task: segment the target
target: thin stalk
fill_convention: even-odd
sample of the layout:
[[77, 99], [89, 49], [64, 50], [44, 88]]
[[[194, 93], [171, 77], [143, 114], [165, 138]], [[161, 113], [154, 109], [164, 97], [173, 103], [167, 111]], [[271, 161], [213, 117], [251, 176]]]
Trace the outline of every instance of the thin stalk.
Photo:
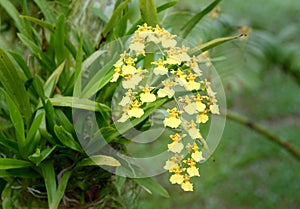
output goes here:
[[238, 114], [227, 110], [226, 117], [226, 118], [241, 124], [251, 129], [264, 136], [269, 140], [277, 144], [284, 149], [290, 154], [298, 160], [300, 161], [300, 150], [294, 146], [289, 142], [288, 141], [283, 139], [279, 136], [276, 134], [271, 132], [267, 129], [258, 124], [253, 122], [247, 118]]

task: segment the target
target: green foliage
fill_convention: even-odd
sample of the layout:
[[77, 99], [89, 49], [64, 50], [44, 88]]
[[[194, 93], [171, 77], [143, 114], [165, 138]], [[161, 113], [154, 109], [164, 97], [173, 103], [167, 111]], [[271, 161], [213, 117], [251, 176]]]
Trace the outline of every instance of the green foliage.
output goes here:
[[[108, 45], [112, 41], [117, 40], [121, 37], [132, 34], [140, 24], [147, 23], [153, 26], [160, 23], [158, 14], [176, 5], [177, 1], [170, 1], [157, 7], [155, 1], [139, 0], [138, 8], [142, 15], [134, 18], [134, 4], [138, 3], [128, 0], [116, 2], [110, 16], [99, 8], [95, 8], [90, 5], [86, 12], [97, 20], [90, 22], [91, 32], [79, 28], [84, 25], [77, 24], [81, 17], [79, 1], [70, 6], [67, 1], [34, 0], [34, 4], [25, 0], [21, 2], [21, 13], [11, 1], [1, 0], [0, 5], [14, 23], [14, 27], [17, 32], [14, 36], [19, 40], [12, 44], [17, 50], [0, 49], [0, 96], [1, 100], [0, 115], [0, 122], [4, 124], [0, 129], [0, 182], [1, 202], [3, 208], [38, 207], [58, 208], [64, 204], [61, 198], [66, 197], [66, 207], [85, 208], [96, 205], [100, 208], [133, 208], [136, 195], [136, 185], [140, 185], [144, 189], [150, 193], [168, 197], [168, 192], [152, 178], [137, 179], [133, 181], [124, 177], [114, 175], [109, 172], [98, 167], [100, 165], [108, 166], [113, 170], [122, 165], [123, 161], [110, 153], [99, 154], [99, 150], [108, 144], [125, 153], [127, 141], [121, 136], [133, 126], [139, 129], [147, 127], [146, 120], [153, 111], [166, 103], [169, 99], [160, 99], [153, 105], [148, 105], [142, 118], [132, 120], [132, 124], [123, 126], [117, 132], [111, 118], [110, 103], [114, 86], [109, 83], [114, 72], [113, 65], [119, 58], [119, 53], [111, 54], [110, 60], [106, 63], [102, 63], [99, 70], [99, 59], [104, 56], [108, 56], [106, 47], [116, 47], [109, 50], [118, 52], [117, 46]], [[196, 25], [221, 1], [216, 0], [183, 24], [181, 36], [185, 37], [195, 30]], [[240, 36], [231, 36], [213, 40], [197, 47], [190, 52], [198, 54], [228, 41], [234, 40]], [[89, 127], [84, 117], [75, 118], [72, 114], [74, 110], [84, 113], [97, 114], [98, 120], [98, 127]], [[79, 135], [74, 131], [79, 125], [87, 139], [85, 143], [79, 140]], [[95, 37], [92, 34], [92, 22], [97, 25]], [[148, 56], [143, 63], [151, 65], [152, 56]], [[32, 5], [37, 12], [37, 17], [28, 5]], [[89, 157], [83, 150], [87, 150], [95, 156]], [[73, 205], [72, 201], [68, 202], [68, 198], [77, 204]], [[97, 28], [102, 24], [103, 28]]]

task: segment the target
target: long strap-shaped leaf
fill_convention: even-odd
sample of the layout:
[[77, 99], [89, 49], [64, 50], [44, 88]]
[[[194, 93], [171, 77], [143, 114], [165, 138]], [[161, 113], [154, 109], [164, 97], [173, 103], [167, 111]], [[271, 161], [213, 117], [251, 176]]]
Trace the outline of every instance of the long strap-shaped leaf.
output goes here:
[[187, 36], [192, 30], [201, 19], [207, 14], [211, 11], [219, 4], [221, 0], [215, 0], [203, 10], [190, 19], [181, 29], [182, 33], [181, 37], [184, 38], [188, 37]]
[[24, 83], [19, 76], [17, 71], [14, 66], [12, 62], [4, 51], [0, 48], [0, 82], [3, 86], [10, 97], [14, 102], [17, 106], [18, 108], [25, 120], [25, 124], [28, 125], [30, 121], [31, 115], [31, 109], [28, 95], [27, 94]]
[[240, 35], [232, 36], [228, 37], [218, 38], [208, 42], [200, 45], [196, 47], [189, 50], [189, 54], [192, 55], [198, 55], [212, 48], [222, 44], [229, 41], [244, 37], [246, 35], [242, 34]]
[[44, 161], [40, 166], [45, 183], [45, 184], [47, 191], [49, 209], [57, 209], [65, 191], [69, 178], [71, 174], [71, 171], [64, 172], [59, 182], [58, 186], [57, 186], [55, 173], [53, 165], [50, 161]]

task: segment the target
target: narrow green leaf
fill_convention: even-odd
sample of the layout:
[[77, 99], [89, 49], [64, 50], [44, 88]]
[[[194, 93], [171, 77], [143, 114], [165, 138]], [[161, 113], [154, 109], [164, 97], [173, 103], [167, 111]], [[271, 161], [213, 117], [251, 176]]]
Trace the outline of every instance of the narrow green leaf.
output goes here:
[[31, 118], [31, 110], [29, 98], [26, 91], [24, 83], [19, 76], [19, 75], [13, 64], [5, 52], [0, 48], [0, 82], [5, 89], [7, 93], [17, 106], [18, 109], [24, 118], [26, 126], [27, 125], [28, 125]]
[[136, 183], [142, 186], [145, 190], [151, 194], [157, 194], [168, 198], [169, 196], [168, 192], [156, 181], [151, 178], [136, 178], [138, 179], [133, 179]]
[[79, 152], [83, 152], [83, 151], [79, 143], [73, 138], [72, 134], [68, 132], [61, 126], [54, 125], [54, 131], [57, 137], [60, 141], [61, 143], [67, 147]]
[[61, 74], [64, 68], [65, 64], [65, 62], [63, 62], [51, 75], [46, 82], [44, 86], [44, 92], [46, 97], [51, 97], [51, 95], [52, 95], [57, 84]]
[[5, 178], [10, 177], [17, 178], [15, 177], [22, 178], [29, 178], [31, 179], [40, 177], [41, 176], [32, 169], [28, 168], [19, 168], [17, 169], [1, 170], [0, 171], [0, 178]]
[[139, 0], [139, 5], [141, 16], [144, 22], [145, 22], [150, 26], [154, 27], [158, 24], [157, 9], [156, 11], [155, 1], [153, 0]]
[[[174, 1], [171, 1], [164, 4], [158, 7], [157, 8], [157, 13], [159, 13], [177, 4], [178, 0]], [[138, 26], [143, 24], [143, 20], [141, 19], [139, 19], [139, 20], [135, 22], [127, 32], [126, 35], [130, 35], [130, 34], [134, 33], [134, 32], [137, 28]]]
[[61, 15], [58, 19], [56, 23], [55, 31], [54, 36], [54, 45], [56, 60], [57, 65], [61, 64], [65, 59], [66, 58], [66, 54], [64, 46], [65, 32], [65, 16], [63, 15]]
[[0, 135], [0, 144], [7, 148], [7, 149], [12, 151], [16, 154], [19, 154], [18, 144], [14, 141], [12, 141], [8, 139], [6, 139]]
[[68, 172], [64, 172], [62, 176], [58, 185], [57, 191], [55, 197], [54, 203], [54, 207], [52, 208], [58, 208], [60, 202], [62, 198], [65, 193], [65, 192], [67, 185], [69, 179], [72, 173], [72, 171], [66, 171]]
[[16, 61], [23, 71], [27, 78], [27, 79], [31, 79], [32, 77], [32, 75], [29, 68], [23, 58], [22, 55], [21, 55], [18, 53], [12, 51], [8, 52], [13, 56], [14, 60]]
[[0, 170], [13, 169], [19, 168], [23, 168], [32, 166], [33, 165], [29, 162], [21, 160], [6, 158], [0, 158]]
[[51, 61], [48, 56], [45, 55], [42, 51], [41, 47], [38, 46], [37, 43], [36, 43], [31, 40], [26, 36], [22, 34], [18, 33], [18, 37], [24, 45], [28, 47], [30, 51], [34, 54], [40, 63], [42, 65], [48, 70], [49, 70], [53, 69], [53, 65]]
[[42, 151], [39, 150], [41, 149], [37, 149], [36, 152], [28, 157], [29, 160], [36, 164], [36, 166], [40, 166], [38, 165], [43, 161], [55, 150], [56, 146], [55, 146], [51, 148], [47, 148]]
[[1, 7], [5, 9], [6, 11], [14, 21], [16, 26], [20, 32], [24, 32], [21, 21], [20, 21], [19, 17], [19, 13], [12, 3], [12, 1], [8, 0], [1, 0], [0, 3]]
[[120, 162], [114, 158], [110, 156], [102, 155], [96, 155], [88, 158], [86, 158], [81, 161], [77, 164], [77, 167], [90, 166], [99, 166], [103, 165], [112, 166], [114, 167], [121, 166]]
[[[52, 104], [54, 106], [62, 107], [66, 107], [82, 109], [87, 110], [100, 112], [101, 111], [110, 111], [110, 109], [107, 105], [100, 103], [95, 102], [91, 100], [83, 98], [70, 97], [66, 97], [58, 96], [54, 98], [49, 98], [49, 100]], [[40, 107], [41, 106], [37, 107], [40, 108]]]
[[[44, 21], [38, 19], [33, 17], [25, 16], [20, 16], [20, 17], [37, 24], [47, 29], [52, 33], [56, 32], [55, 31], [55, 29], [54, 25]], [[72, 43], [71, 42], [68, 38], [65, 38], [65, 43], [64, 43], [65, 45], [69, 50], [74, 58], [76, 57], [76, 50]]]
[[56, 192], [57, 186], [55, 172], [53, 164], [49, 161], [45, 161], [40, 164], [40, 166], [41, 172], [43, 176], [47, 192], [48, 201], [49, 209], [58, 209], [54, 207], [54, 204]]
[[25, 135], [24, 124], [22, 116], [16, 105], [7, 93], [1, 89], [4, 95], [5, 95], [6, 101], [9, 111], [11, 120], [14, 126], [17, 140], [19, 151], [24, 153], [25, 139]]
[[121, 15], [123, 11], [127, 6], [129, 2], [129, 0], [126, 0], [120, 4], [114, 11], [109, 21], [106, 25], [102, 33], [105, 38], [111, 30], [112, 32], [112, 30], [115, 26], [115, 24], [117, 20]]
[[56, 120], [58, 124], [63, 126], [67, 131], [71, 133], [75, 133], [73, 124], [72, 123], [66, 115], [62, 110], [63, 109], [57, 108], [55, 110]]
[[101, 89], [109, 82], [112, 77], [114, 72], [112, 69], [113, 64], [117, 61], [118, 57], [116, 56], [114, 57], [112, 57], [110, 61], [103, 67], [98, 71], [84, 88], [80, 97], [86, 98], [90, 98], [91, 97], [95, 94]]
[[106, 23], [108, 23], [109, 20], [106, 16], [102, 11], [101, 9], [95, 8], [90, 8], [90, 10], [94, 15], [98, 17], [103, 21]]
[[28, 153], [32, 153], [36, 147], [37, 146], [37, 142], [35, 140], [35, 136], [37, 133], [40, 126], [41, 122], [44, 117], [44, 113], [39, 113], [41, 114], [36, 114], [36, 116], [33, 121], [30, 128], [26, 138], [26, 143], [25, 147], [28, 149]]
[[192, 55], [196, 55], [196, 56], [212, 48], [229, 41], [243, 37], [244, 36], [243, 34], [241, 35], [234, 36], [228, 37], [218, 38], [208, 42], [196, 47], [189, 50], [188, 52], [192, 57]]
[[219, 4], [221, 0], [215, 0], [210, 4], [203, 10], [191, 18], [181, 29], [182, 33], [181, 37], [184, 38], [188, 37], [187, 36], [193, 29], [200, 20], [211, 11]]
[[46, 21], [51, 22], [49, 23], [54, 23], [56, 19], [55, 17], [54, 8], [53, 9], [49, 3], [49, 1], [43, 0], [34, 0], [34, 1], [41, 10], [42, 12], [45, 17]]
[[[81, 79], [80, 74], [82, 69], [83, 53], [83, 48], [82, 50], [83, 44], [83, 35], [81, 34], [79, 39], [79, 43], [76, 55], [76, 59], [75, 70], [70, 80], [67, 88], [65, 92], [66, 92], [67, 96], [69, 93], [70, 95], [73, 88], [74, 88], [74, 94], [72, 95], [80, 95], [81, 93]], [[76, 90], [74, 87], [76, 82], [77, 82]]]
[[49, 22], [43, 21], [41, 20], [30, 16], [20, 15], [20, 18], [24, 19], [37, 24], [38, 25], [47, 29], [51, 32], [53, 33], [55, 32], [55, 28], [53, 24], [47, 23]]

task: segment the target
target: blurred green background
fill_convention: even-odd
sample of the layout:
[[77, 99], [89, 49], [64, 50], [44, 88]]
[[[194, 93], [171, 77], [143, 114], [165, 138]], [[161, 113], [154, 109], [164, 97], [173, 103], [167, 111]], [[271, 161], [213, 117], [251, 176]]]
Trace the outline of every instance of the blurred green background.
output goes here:
[[[222, 36], [238, 34], [241, 26], [251, 27], [251, 32], [247, 40], [227, 43], [211, 51], [212, 57], [221, 57], [226, 59], [213, 63], [222, 79], [226, 93], [228, 109], [236, 111], [268, 129], [299, 148], [300, 144], [300, 53], [300, 20], [299, 15], [300, 11], [299, 0], [289, 0], [285, 1], [275, 0], [264, 2], [257, 0], [246, 1], [234, 0], [226, 0], [221, 3], [221, 12], [218, 18], [213, 20], [208, 17], [198, 25], [189, 38], [196, 43], [201, 39], [205, 41]], [[224, 134], [218, 147], [214, 154], [217, 161], [207, 160], [200, 169], [201, 177], [195, 180], [195, 189], [194, 193], [182, 192], [180, 188], [170, 184], [168, 180], [169, 176], [167, 173], [156, 178], [169, 190], [171, 198], [167, 199], [156, 196], [150, 196], [145, 192], [142, 196], [141, 208], [146, 209], [181, 209], [185, 208], [194, 209], [208, 209], [237, 208], [241, 209], [266, 208], [300, 208], [300, 163], [279, 146], [248, 128], [227, 119]], [[201, 9], [207, 1], [179, 1], [175, 9], [166, 14], [160, 16], [162, 23], [178, 32], [182, 21]]]
[[[214, 38], [239, 34], [241, 27], [246, 26], [250, 27], [251, 31], [247, 40], [238, 40], [224, 44], [210, 51], [212, 57], [220, 60], [213, 63], [223, 82], [227, 99], [227, 108], [246, 116], [256, 123], [260, 124], [300, 149], [300, 17], [300, 8], [298, 0], [274, 0], [265, 2], [257, 0], [246, 1], [236, 0], [225, 0], [220, 4], [221, 10], [218, 19], [205, 18], [197, 26], [188, 37], [189, 41], [196, 44], [200, 41], [206, 42]], [[150, 195], [143, 190], [140, 197], [139, 208], [148, 209], [199, 209], [228, 209], [283, 208], [296, 209], [300, 207], [300, 163], [282, 148], [247, 127], [232, 121], [228, 120], [220, 143], [214, 154], [216, 161], [207, 160], [200, 169], [201, 177], [193, 181], [195, 187], [194, 192], [183, 192], [180, 188], [169, 183], [169, 174], [165, 173], [155, 178], [170, 192], [170, 198], [164, 198], [154, 195]], [[211, 1], [207, 0], [180, 0], [176, 6], [159, 15], [159, 22], [175, 34], [180, 33], [180, 26]], [[16, 41], [15, 32], [10, 21], [5, 15], [1, 15], [1, 26], [0, 47], [22, 50]], [[78, 22], [84, 26], [82, 30], [88, 28], [91, 33], [102, 29], [103, 24], [88, 18], [74, 17], [74, 25]], [[131, 13], [133, 21], [139, 15], [135, 3]], [[158, 6], [168, 0], [157, 0]], [[112, 9], [107, 7], [105, 11], [109, 14]]]

